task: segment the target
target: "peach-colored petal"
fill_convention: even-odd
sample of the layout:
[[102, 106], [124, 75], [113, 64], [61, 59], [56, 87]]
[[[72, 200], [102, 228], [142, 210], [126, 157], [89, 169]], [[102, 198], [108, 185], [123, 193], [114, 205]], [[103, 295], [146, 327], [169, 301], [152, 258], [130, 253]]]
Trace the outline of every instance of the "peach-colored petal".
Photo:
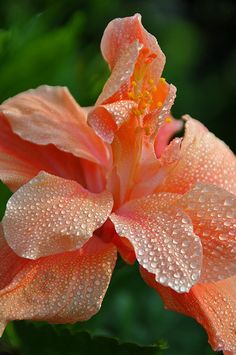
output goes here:
[[111, 21], [107, 26], [104, 32], [101, 42], [101, 48], [102, 54], [104, 58], [108, 63], [112, 71], [116, 63], [119, 59], [121, 53], [126, 49], [133, 43], [137, 40], [140, 44], [144, 44], [146, 47], [150, 46], [154, 50], [156, 50], [157, 42], [155, 37], [147, 32], [144, 28], [141, 23], [141, 14], [135, 14], [134, 16], [122, 18], [117, 18]]
[[157, 159], [154, 147], [152, 143], [147, 143], [143, 147], [142, 153], [142, 157], [136, 170], [135, 181], [130, 197], [132, 199], [141, 197], [147, 195], [152, 194], [156, 189], [163, 181], [166, 177], [168, 171], [166, 167], [171, 166], [178, 161], [180, 154], [179, 155], [182, 139], [178, 138], [174, 138], [164, 150], [162, 154], [160, 159]]
[[125, 49], [120, 56], [118, 61], [112, 71], [111, 75], [105, 84], [102, 92], [99, 96], [97, 100], [96, 105], [106, 104], [125, 99], [128, 99], [128, 93], [130, 86], [130, 79], [135, 69], [135, 65], [138, 59], [140, 51], [143, 47], [136, 41], [132, 43], [131, 42], [130, 46]]
[[171, 117], [170, 118], [170, 122], [166, 122], [159, 128], [155, 141], [155, 151], [157, 158], [161, 158], [162, 154], [164, 153], [165, 149], [167, 149], [170, 142], [170, 140], [176, 133], [182, 129], [183, 125], [183, 121], [181, 120], [177, 120]]
[[186, 214], [190, 217], [194, 227], [194, 231], [201, 239], [203, 250], [203, 264], [200, 282], [207, 282], [216, 281], [233, 276], [236, 272], [236, 196], [222, 189], [212, 185], [204, 184], [199, 183], [191, 190], [180, 198], [177, 202], [177, 206], [184, 210]]
[[158, 126], [160, 126], [164, 123], [166, 118], [168, 118], [168, 116], [172, 107], [173, 104], [176, 97], [176, 87], [170, 83], [168, 93], [162, 106], [161, 107], [159, 112], [158, 113]]
[[171, 310], [183, 313], [194, 318], [204, 327], [208, 334], [209, 338], [209, 342], [215, 351], [223, 351], [227, 354], [231, 354], [232, 355], [236, 353], [236, 276], [215, 283], [201, 284], [193, 286], [189, 293], [179, 294], [167, 287], [164, 287], [156, 282], [154, 276], [142, 268], [141, 273], [144, 279], [151, 287], [155, 288], [160, 295], [166, 307]]
[[145, 52], [145, 56], [141, 55], [140, 59], [145, 65], [150, 59], [149, 71], [149, 75], [158, 82], [164, 66], [165, 58], [157, 42], [155, 37], [148, 33], [141, 24], [141, 16], [137, 14], [131, 17], [119, 18], [114, 20], [109, 23], [104, 33], [101, 43], [101, 47], [102, 53], [106, 61], [108, 62], [112, 72], [111, 76], [104, 87], [103, 91], [99, 97], [97, 103], [100, 104], [104, 102], [111, 97], [114, 102], [128, 92], [127, 88], [130, 86], [129, 80], [134, 71], [135, 65], [141, 52]]
[[130, 194], [130, 199], [135, 199], [140, 198], [147, 195], [152, 194], [155, 189], [160, 183], [163, 179], [163, 176], [165, 176], [165, 169], [164, 172], [161, 168], [160, 162], [155, 159], [155, 161], [151, 161], [143, 164], [139, 164], [137, 170], [135, 177], [135, 183], [132, 188], [132, 190]]
[[89, 192], [76, 182], [58, 177], [42, 172], [28, 183], [20, 188], [8, 201], [5, 215], [3, 219], [3, 225], [5, 237], [9, 245], [18, 255], [31, 259], [35, 259], [40, 257], [77, 249], [83, 246], [97, 228], [101, 227], [108, 217], [112, 209], [113, 203], [111, 194], [106, 191], [97, 194]]
[[[76, 157], [70, 153], [68, 153], [61, 151], [52, 145], [48, 145], [44, 146], [28, 142], [22, 139], [17, 135], [13, 133], [8, 122], [4, 116], [0, 114], [0, 178], [10, 189], [14, 191], [22, 185], [30, 180], [42, 170], [62, 177], [75, 180], [84, 186], [87, 185], [87, 181], [88, 172], [85, 173], [81, 164], [86, 161]], [[94, 169], [98, 169], [98, 165], [94, 163], [90, 162], [90, 165], [94, 165]], [[98, 181], [96, 180], [93, 185]]]
[[37, 170], [35, 169], [34, 171], [33, 167], [24, 162], [22, 164], [20, 160], [5, 153], [0, 152], [0, 179], [13, 191], [15, 191], [18, 187], [22, 185], [31, 179], [33, 176], [37, 174]]
[[22, 138], [33, 143], [42, 145], [53, 144], [60, 149], [73, 154], [78, 157], [86, 159], [104, 165], [108, 165], [109, 157], [109, 153], [108, 149], [102, 141], [87, 124], [85, 111], [77, 104], [66, 87], [51, 87], [45, 85], [33, 90], [27, 91], [5, 101], [0, 107], [0, 112], [2, 112], [10, 124], [14, 133], [19, 135]]
[[125, 262], [132, 265], [135, 263], [136, 259], [136, 257], [133, 246], [132, 245], [128, 239], [124, 237], [122, 238], [116, 233], [114, 233], [114, 236], [112, 240], [113, 244], [117, 247], [117, 250]]
[[[0, 270], [10, 268], [13, 258], [14, 262], [15, 273], [8, 273], [8, 283], [5, 281], [5, 287], [0, 288], [0, 330], [3, 332], [5, 326], [8, 321], [16, 319], [47, 320], [51, 323], [72, 323], [89, 319], [92, 316], [99, 310], [105, 293], [109, 283], [116, 259], [116, 252], [115, 247], [111, 244], [103, 243], [98, 237], [94, 236], [79, 250], [38, 259], [39, 260], [27, 260], [16, 256], [6, 243], [4, 247], [7, 252], [7, 257], [0, 259]], [[0, 244], [4, 246], [4, 241], [1, 235], [1, 240]]]
[[171, 120], [171, 116], [170, 111], [175, 99], [176, 95], [176, 88], [174, 85], [170, 84], [170, 85], [165, 82], [165, 85], [168, 87], [167, 91], [163, 104], [161, 101], [161, 105], [160, 107], [158, 106], [152, 110], [144, 118], [144, 126], [148, 127], [149, 131], [150, 131], [149, 134], [155, 134], [160, 127], [165, 124], [165, 120], [169, 123], [168, 121]]
[[135, 106], [135, 102], [128, 100], [122, 100], [117, 102], [105, 105], [95, 106], [94, 109], [89, 112], [88, 117], [88, 122], [89, 124], [97, 134], [100, 137], [107, 143], [112, 143], [115, 133], [122, 124], [129, 119], [130, 113]]
[[200, 240], [194, 233], [190, 219], [179, 209], [171, 204], [179, 197], [174, 194], [163, 193], [128, 202], [117, 211], [110, 216], [111, 219], [115, 226], [116, 231], [120, 236], [128, 238], [134, 247], [138, 262], [146, 269], [150, 272], [154, 273], [157, 281], [174, 289], [178, 292], [187, 292], [196, 282], [200, 275], [202, 259], [202, 252]]
[[130, 120], [125, 122], [120, 128], [117, 132], [114, 139], [112, 144], [113, 160], [113, 169], [109, 175], [107, 184], [108, 190], [112, 192], [114, 199], [114, 204], [115, 208], [121, 205], [124, 201], [129, 199], [130, 192], [134, 185], [135, 181], [136, 170], [138, 167], [140, 157], [142, 149], [143, 139], [143, 131], [139, 127], [138, 123], [135, 117], [132, 117]]
[[100, 165], [84, 159], [80, 159], [80, 163], [82, 170], [81, 174], [83, 178], [82, 183], [76, 179], [72, 179], [78, 181], [81, 185], [87, 189], [92, 192], [102, 192], [106, 187], [106, 177], [107, 171]]
[[181, 146], [183, 139], [183, 138], [176, 137], [166, 146], [162, 153], [160, 158], [158, 160], [160, 163], [161, 167], [165, 168], [167, 166], [173, 166], [173, 164], [178, 162], [181, 156], [180, 154]]
[[236, 161], [235, 156], [226, 145], [224, 142], [217, 138], [210, 132], [199, 122], [186, 116], [186, 132], [182, 144], [180, 152], [180, 157], [179, 161], [167, 170], [166, 177], [161, 185], [157, 189], [156, 191], [162, 191], [184, 193], [189, 190], [192, 186], [198, 182], [209, 183], [214, 184], [236, 194]]
[[168, 173], [171, 168], [176, 164], [180, 158], [180, 149], [182, 141], [182, 138], [175, 138], [166, 147], [162, 153], [161, 157], [158, 160], [156, 156], [155, 148], [152, 142], [145, 142], [142, 147], [142, 155], [136, 170], [135, 179], [135, 183], [133, 186], [132, 191], [130, 195], [130, 199], [134, 199], [137, 198], [154, 193], [165, 180]]
[[[21, 258], [12, 251], [6, 242], [3, 236], [3, 230], [1, 222], [0, 225], [0, 290], [7, 286], [19, 271], [26, 265], [30, 262], [28, 259]], [[1, 325], [1, 320], [0, 322], [0, 327]]]

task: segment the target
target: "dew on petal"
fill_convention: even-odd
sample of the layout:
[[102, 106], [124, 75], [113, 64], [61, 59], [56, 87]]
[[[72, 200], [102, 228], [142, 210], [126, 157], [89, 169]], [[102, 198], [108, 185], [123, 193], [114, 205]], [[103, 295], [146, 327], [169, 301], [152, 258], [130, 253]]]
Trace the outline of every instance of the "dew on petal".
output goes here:
[[[41, 173], [27, 184], [22, 187], [12, 196], [8, 202], [6, 212], [3, 221], [3, 226], [6, 240], [14, 251], [19, 255], [30, 259], [34, 259], [40, 257], [80, 248], [93, 234], [94, 230], [100, 227], [105, 222], [111, 211], [113, 204], [111, 194], [105, 191], [97, 194], [90, 192], [74, 181], [67, 180], [45, 173]], [[88, 219], [86, 210], [89, 210], [91, 217]], [[34, 201], [38, 201], [37, 206]]]

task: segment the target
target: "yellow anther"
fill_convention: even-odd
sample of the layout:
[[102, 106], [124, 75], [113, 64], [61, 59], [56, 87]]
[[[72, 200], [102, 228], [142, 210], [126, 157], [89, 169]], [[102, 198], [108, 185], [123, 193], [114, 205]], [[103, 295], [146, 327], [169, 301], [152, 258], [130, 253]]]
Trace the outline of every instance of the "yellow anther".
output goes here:
[[149, 91], [147, 90], [145, 90], [144, 93], [146, 96], [150, 97], [151, 95]]
[[168, 123], [172, 122], [172, 118], [170, 117], [166, 117], [165, 120], [166, 123]]
[[148, 127], [143, 128], [145, 129], [145, 134], [148, 135], [150, 134], [150, 128]]
[[160, 81], [163, 83], [165, 83], [166, 79], [163, 77], [159, 79], [161, 80]]
[[153, 79], [149, 79], [148, 82], [148, 83], [152, 85], [154, 83]]
[[132, 84], [134, 87], [137, 86], [136, 80], [135, 82], [133, 79]]
[[158, 107], [160, 107], [164, 104], [160, 101], [158, 101], [157, 104]]
[[134, 99], [134, 92], [128, 92], [128, 97]]
[[133, 109], [135, 110], [133, 111], [136, 116], [140, 116], [140, 110], [137, 109]]

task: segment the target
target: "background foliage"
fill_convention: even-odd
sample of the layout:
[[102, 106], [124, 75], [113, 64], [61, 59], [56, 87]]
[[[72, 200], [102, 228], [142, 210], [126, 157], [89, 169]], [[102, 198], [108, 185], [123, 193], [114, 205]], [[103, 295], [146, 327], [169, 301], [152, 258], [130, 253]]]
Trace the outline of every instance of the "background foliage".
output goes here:
[[[92, 105], [109, 75], [107, 67], [100, 54], [99, 45], [102, 34], [108, 22], [115, 17], [129, 16], [137, 12], [142, 13], [144, 26], [157, 37], [160, 45], [167, 57], [167, 61], [164, 76], [178, 88], [177, 99], [172, 111], [176, 117], [189, 113], [206, 124], [210, 130], [225, 141], [235, 152], [234, 127], [236, 76], [236, 46], [230, 39], [235, 27], [236, 4], [234, 0], [217, 1], [151, 0], [112, 0], [65, 0], [51, 1], [10, 0], [0, 2], [0, 102], [21, 91], [43, 84], [67, 86], [81, 105]], [[25, 322], [14, 322], [9, 325], [0, 344], [0, 354], [34, 355], [41, 354], [76, 354], [80, 355], [99, 354], [131, 354], [201, 355], [214, 354], [207, 343], [207, 336], [200, 326], [191, 319], [165, 310], [157, 294], [142, 281], [135, 267], [126, 266], [120, 261], [117, 267], [109, 289], [100, 312], [89, 321], [71, 326], [51, 326], [44, 324]], [[3, 214], [6, 202], [11, 193], [0, 184], [0, 219]], [[128, 342], [139, 344], [139, 347]]]

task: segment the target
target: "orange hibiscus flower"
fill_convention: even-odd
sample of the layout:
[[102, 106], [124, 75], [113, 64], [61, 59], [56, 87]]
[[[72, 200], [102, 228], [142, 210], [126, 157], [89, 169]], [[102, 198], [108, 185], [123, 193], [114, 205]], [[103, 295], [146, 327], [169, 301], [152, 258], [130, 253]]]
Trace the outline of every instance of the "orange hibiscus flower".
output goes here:
[[[224, 143], [218, 139], [199, 122], [187, 116], [181, 121], [175, 120], [170, 113], [176, 89], [161, 77], [165, 59], [155, 38], [142, 27], [140, 15], [114, 20], [108, 25], [101, 42], [102, 53], [111, 70], [111, 75], [94, 107], [82, 109], [74, 100], [66, 88], [43, 86], [20, 94], [4, 102], [0, 107], [0, 178], [14, 193], [8, 202], [5, 215], [0, 226], [0, 326], [2, 332], [8, 321], [15, 319], [47, 320], [52, 323], [74, 322], [88, 319], [98, 311], [109, 283], [116, 260], [117, 250], [128, 263], [139, 261], [142, 277], [158, 291], [167, 307], [196, 318], [208, 332], [210, 345], [216, 350], [224, 350], [226, 355], [236, 352], [236, 162], [234, 155]], [[185, 123], [185, 137], [171, 139]]]

